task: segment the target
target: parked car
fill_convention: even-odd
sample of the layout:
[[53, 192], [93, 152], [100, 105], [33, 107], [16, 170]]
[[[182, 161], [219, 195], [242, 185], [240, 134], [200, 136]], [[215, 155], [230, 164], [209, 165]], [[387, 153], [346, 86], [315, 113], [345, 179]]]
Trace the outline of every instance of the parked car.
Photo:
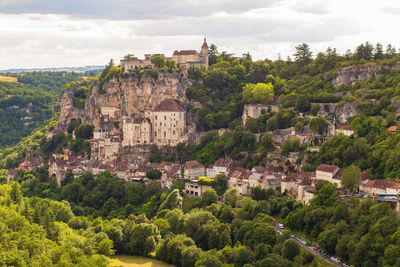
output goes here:
[[284, 229], [284, 225], [282, 224], [278, 224], [278, 225], [280, 229]]

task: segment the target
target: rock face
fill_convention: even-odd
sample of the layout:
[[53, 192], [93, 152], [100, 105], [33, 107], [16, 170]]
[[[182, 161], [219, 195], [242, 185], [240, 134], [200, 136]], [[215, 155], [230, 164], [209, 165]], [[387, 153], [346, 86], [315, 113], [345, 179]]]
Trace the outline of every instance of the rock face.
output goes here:
[[191, 84], [187, 77], [186, 71], [172, 73], [160, 72], [157, 79], [146, 75], [140, 77], [132, 75], [115, 78], [111, 79], [103, 85], [104, 94], [99, 93], [98, 81], [91, 81], [94, 85], [87, 95], [84, 110], [73, 106], [74, 91], [81, 86], [86, 85], [90, 82], [84, 82], [66, 89], [60, 97], [61, 109], [59, 119], [58, 128], [65, 129], [72, 119], [80, 119], [83, 124], [91, 124], [98, 128], [101, 123], [101, 107], [108, 106], [117, 108], [120, 114], [116, 116], [116, 120], [122, 123], [122, 116], [128, 116], [143, 117], [145, 111], [152, 110], [163, 100], [167, 98], [171, 98], [176, 99], [185, 105], [187, 104], [186, 94], [186, 90]]
[[336, 72], [337, 76], [332, 81], [333, 87], [338, 87], [342, 85], [347, 85], [367, 80], [373, 75], [378, 79], [383, 75], [384, 70], [388, 71], [400, 69], [400, 65], [391, 66], [367, 65], [358, 65], [360, 66], [347, 67], [340, 70]]

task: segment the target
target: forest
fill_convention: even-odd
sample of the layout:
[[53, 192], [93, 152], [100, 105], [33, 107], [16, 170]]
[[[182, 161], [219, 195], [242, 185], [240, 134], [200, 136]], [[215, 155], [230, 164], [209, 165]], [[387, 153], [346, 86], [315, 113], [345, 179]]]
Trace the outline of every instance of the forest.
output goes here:
[[82, 79], [83, 74], [73, 73], [66, 73], [62, 72], [56, 73], [26, 72], [28, 73], [7, 74], [18, 79], [17, 83], [0, 81], [0, 149], [12, 146], [18, 143], [24, 137], [28, 136], [36, 129], [45, 125], [46, 121], [52, 117], [60, 109], [58, 101], [58, 97], [62, 90], [65, 84], [73, 81], [77, 81]]

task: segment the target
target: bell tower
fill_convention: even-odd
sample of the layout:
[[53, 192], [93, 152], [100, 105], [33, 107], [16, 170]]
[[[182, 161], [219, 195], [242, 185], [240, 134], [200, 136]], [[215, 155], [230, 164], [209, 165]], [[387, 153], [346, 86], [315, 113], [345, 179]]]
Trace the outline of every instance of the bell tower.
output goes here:
[[200, 54], [204, 62], [204, 65], [207, 69], [209, 65], [209, 54], [208, 49], [209, 49], [208, 45], [206, 41], [206, 38], [204, 38], [204, 41], [201, 48], [201, 52]]

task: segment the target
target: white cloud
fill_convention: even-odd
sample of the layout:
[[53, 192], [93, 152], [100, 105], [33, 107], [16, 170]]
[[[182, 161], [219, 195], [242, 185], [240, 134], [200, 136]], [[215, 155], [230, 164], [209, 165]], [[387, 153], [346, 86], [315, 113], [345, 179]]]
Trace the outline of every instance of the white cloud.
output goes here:
[[[309, 43], [314, 52], [323, 51], [329, 46], [336, 47], [341, 54], [364, 41], [387, 43], [400, 47], [400, 37], [392, 32], [398, 21], [398, 15], [387, 12], [386, 7], [394, 6], [392, 0], [381, 0], [378, 7], [373, 0], [359, 1], [336, 0], [330, 1], [305, 0], [301, 1], [285, 0], [264, 1], [252, 0], [248, 1], [236, 0], [208, 0], [172, 1], [158, 0], [138, 1], [118, 0], [113, 8], [104, 9], [109, 1], [102, 0], [94, 2], [86, 0], [73, 0], [69, 2], [44, 0], [22, 0], [16, 1], [0, 0], [0, 42], [0, 69], [27, 67], [77, 66], [107, 63], [111, 57], [118, 61], [123, 55], [134, 52], [138, 57], [145, 53], [164, 53], [169, 54], [176, 49], [199, 49], [204, 35], [208, 41], [217, 45], [220, 50], [226, 50], [240, 55], [249, 51], [255, 59], [276, 58], [278, 53], [283, 57], [293, 54], [294, 47], [301, 42]], [[63, 2], [65, 7], [58, 9]], [[131, 6], [136, 3], [134, 10]]]

